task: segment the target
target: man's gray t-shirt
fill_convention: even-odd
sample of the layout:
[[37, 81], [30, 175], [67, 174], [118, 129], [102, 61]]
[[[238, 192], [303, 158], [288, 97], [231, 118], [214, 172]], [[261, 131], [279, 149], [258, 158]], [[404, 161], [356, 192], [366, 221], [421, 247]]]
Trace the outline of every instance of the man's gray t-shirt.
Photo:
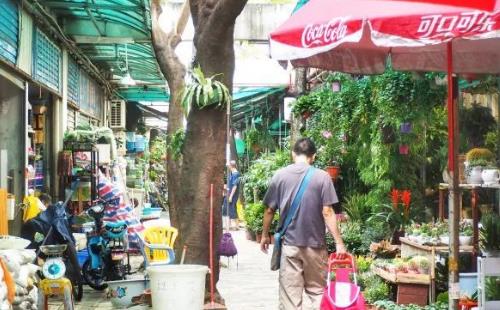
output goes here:
[[[304, 194], [297, 214], [285, 233], [284, 244], [295, 246], [322, 248], [326, 246], [325, 241], [325, 232], [326, 228], [322, 211], [324, 206], [331, 206], [339, 201], [330, 177], [326, 172], [319, 169], [316, 169]], [[279, 208], [281, 216], [287, 216], [282, 210], [287, 210], [298, 189], [299, 184], [309, 166], [304, 163], [299, 163], [290, 165], [277, 171], [273, 177], [263, 202], [266, 206], [275, 210]]]

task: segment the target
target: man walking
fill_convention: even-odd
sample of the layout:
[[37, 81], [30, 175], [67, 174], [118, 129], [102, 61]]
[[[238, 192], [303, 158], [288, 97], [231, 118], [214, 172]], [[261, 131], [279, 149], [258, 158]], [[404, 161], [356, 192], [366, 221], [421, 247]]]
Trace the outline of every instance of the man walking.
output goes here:
[[276, 210], [280, 210], [281, 226], [305, 176], [309, 169], [314, 169], [309, 180], [305, 186], [294, 217], [284, 234], [280, 263], [279, 281], [280, 285], [280, 310], [291, 310], [302, 309], [302, 299], [304, 291], [309, 298], [314, 310], [319, 309], [323, 292], [326, 285], [327, 265], [327, 256], [325, 236], [326, 227], [335, 238], [337, 253], [341, 255], [345, 254], [345, 248], [337, 226], [336, 216], [331, 206], [339, 201], [329, 175], [324, 171], [310, 167], [315, 159], [316, 147], [310, 138], [301, 138], [295, 144], [293, 150], [294, 163], [276, 172], [273, 177], [263, 202], [268, 207], [264, 215], [261, 248], [263, 252], [267, 253], [270, 244], [269, 229]]

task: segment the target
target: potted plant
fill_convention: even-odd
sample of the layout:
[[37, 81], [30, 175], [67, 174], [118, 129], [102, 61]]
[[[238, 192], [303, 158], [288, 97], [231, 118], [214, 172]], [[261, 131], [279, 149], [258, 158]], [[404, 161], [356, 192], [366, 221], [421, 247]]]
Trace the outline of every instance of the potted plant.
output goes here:
[[496, 213], [490, 212], [492, 213], [483, 214], [481, 221], [480, 234], [480, 247], [484, 255], [488, 257], [495, 257], [499, 256], [500, 252], [500, 218]]
[[[389, 288], [388, 284], [384, 282], [381, 278], [375, 275], [372, 275], [365, 280], [366, 288], [363, 293], [367, 304], [373, 309], [373, 304], [378, 301], [386, 299], [389, 297]], [[371, 308], [366, 307], [369, 309]]]
[[405, 233], [405, 229], [410, 223], [410, 214], [411, 194], [411, 190], [403, 190], [393, 189], [390, 194], [390, 196], [392, 203], [391, 205], [386, 204], [382, 205], [382, 211], [374, 215], [373, 217], [377, 217], [381, 219], [389, 224], [392, 230], [392, 240], [391, 240], [393, 244], [400, 244], [399, 238], [404, 237]]
[[473, 228], [471, 223], [467, 221], [463, 221], [460, 225], [459, 239], [460, 245], [464, 246], [468, 246], [472, 243], [473, 229]]
[[465, 174], [467, 179], [467, 183], [472, 184], [483, 184], [482, 172], [483, 168], [490, 166], [494, 163], [495, 159], [495, 155], [489, 150], [485, 148], [472, 148], [466, 155], [465, 170]]
[[338, 178], [340, 174], [340, 166], [336, 161], [332, 161], [331, 165], [327, 166], [325, 169], [332, 179], [332, 180], [336, 181]]
[[219, 75], [214, 75], [210, 77], [206, 77], [199, 66], [196, 66], [192, 72], [193, 82], [187, 86], [184, 90], [181, 103], [185, 113], [187, 115], [193, 106], [195, 106], [200, 109], [212, 106], [222, 106], [224, 107], [231, 102], [231, 97], [229, 89], [221, 82], [214, 79]]

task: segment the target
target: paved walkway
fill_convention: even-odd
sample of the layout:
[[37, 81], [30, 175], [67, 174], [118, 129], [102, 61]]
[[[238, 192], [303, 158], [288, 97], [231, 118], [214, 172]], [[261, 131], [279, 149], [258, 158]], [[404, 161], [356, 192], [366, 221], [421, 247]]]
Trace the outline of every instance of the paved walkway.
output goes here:
[[[258, 243], [246, 240], [244, 231], [241, 230], [236, 232], [232, 233], [234, 239], [239, 253], [238, 259], [239, 263], [237, 269], [236, 259], [231, 259], [228, 267], [221, 270], [220, 278], [218, 284], [218, 288], [225, 299], [228, 310], [255, 310], [260, 309], [273, 310], [278, 309], [278, 272], [274, 272], [270, 270], [270, 254], [267, 255], [261, 252]], [[227, 259], [222, 257], [222, 262], [227, 264]]]
[[[222, 258], [222, 262], [229, 266], [222, 268], [218, 285], [220, 292], [225, 299], [228, 310], [256, 310], [260, 309], [271, 310], [278, 309], [278, 272], [272, 272], [270, 269], [270, 256], [261, 252], [259, 246], [256, 242], [246, 240], [244, 231], [240, 230], [232, 233], [239, 252], [238, 261], [238, 267], [236, 258], [232, 259], [228, 262], [226, 258]], [[110, 301], [106, 299], [104, 292], [100, 292], [93, 290], [88, 286], [84, 286], [84, 296], [82, 301], [75, 306], [76, 310], [107, 310], [114, 309]], [[62, 304], [56, 300], [51, 300], [49, 310], [63, 310]], [[130, 310], [145, 309], [142, 307], [135, 307]]]

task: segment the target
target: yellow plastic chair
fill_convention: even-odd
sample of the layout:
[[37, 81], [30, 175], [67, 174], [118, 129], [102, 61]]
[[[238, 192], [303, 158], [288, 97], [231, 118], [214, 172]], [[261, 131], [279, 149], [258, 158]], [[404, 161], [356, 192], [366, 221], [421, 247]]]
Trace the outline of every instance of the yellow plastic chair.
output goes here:
[[178, 231], [176, 228], [167, 226], [159, 226], [155, 227], [150, 227], [145, 230], [142, 240], [144, 247], [145, 265], [156, 265], [171, 264], [175, 262], [174, 244], [178, 235]]

